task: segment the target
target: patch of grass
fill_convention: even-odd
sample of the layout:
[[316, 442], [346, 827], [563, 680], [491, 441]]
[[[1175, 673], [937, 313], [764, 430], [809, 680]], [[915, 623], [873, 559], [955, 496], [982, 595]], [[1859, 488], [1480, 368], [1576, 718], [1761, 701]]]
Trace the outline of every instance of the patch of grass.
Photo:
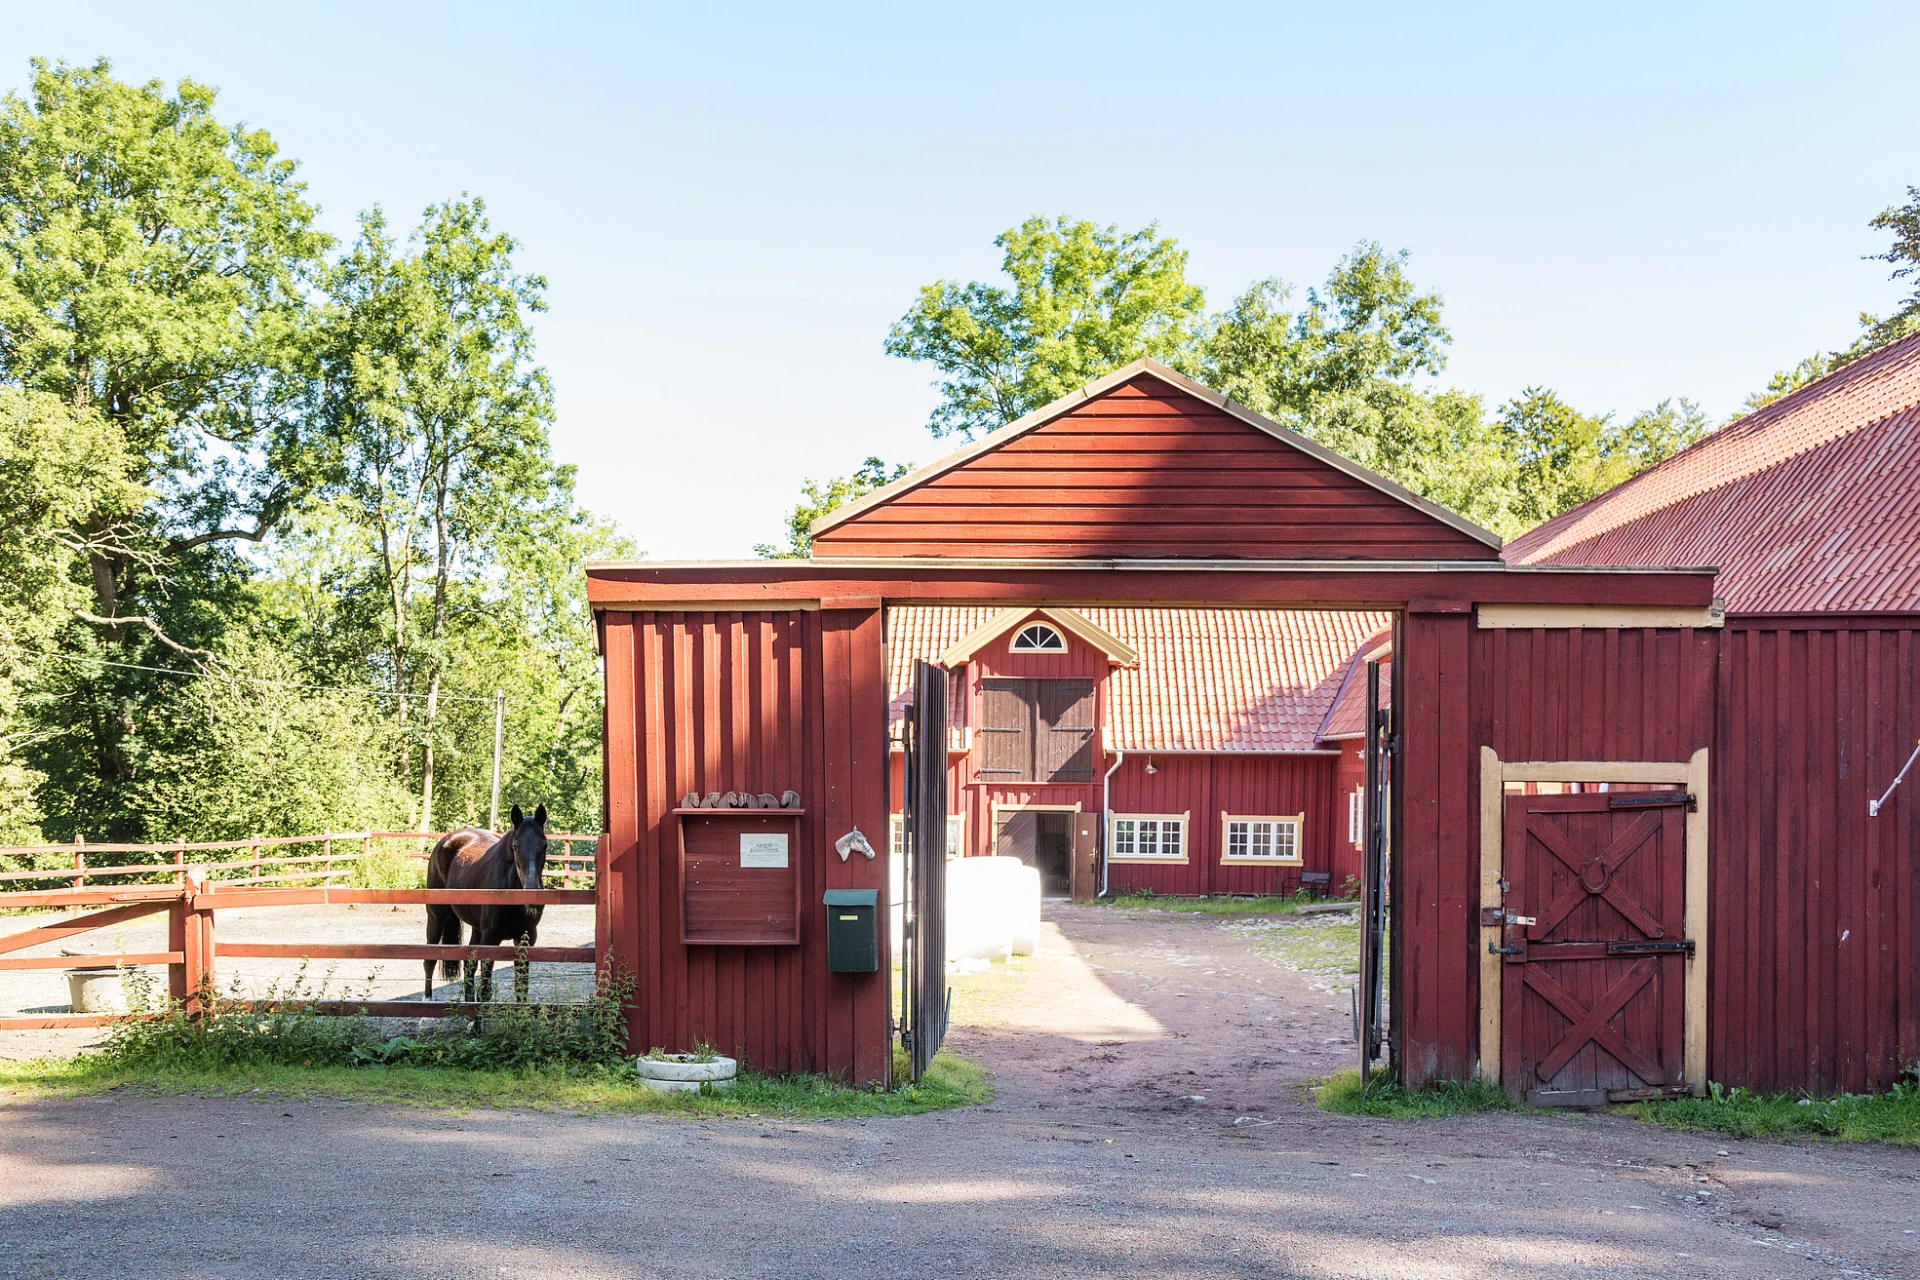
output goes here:
[[[268, 1008], [202, 993], [206, 1015], [196, 1022], [178, 1005], [156, 999], [153, 979], [126, 975], [131, 1013], [110, 1025], [102, 1048], [67, 1059], [0, 1063], [0, 1091], [27, 1096], [72, 1098], [122, 1090], [150, 1095], [320, 1097], [438, 1108], [510, 1107], [590, 1112], [766, 1115], [802, 1119], [918, 1113], [991, 1101], [991, 1081], [982, 1067], [947, 1053], [938, 1056], [925, 1080], [886, 1092], [815, 1075], [771, 1076], [742, 1069], [731, 1091], [663, 1094], [643, 1087], [624, 1045], [625, 1011], [631, 980], [609, 982], [587, 1001], [566, 1007], [494, 1004], [472, 1029], [456, 1019], [421, 1037], [383, 1037], [375, 1019], [355, 1016], [321, 1016], [310, 1007], [326, 990], [310, 987], [303, 972], [267, 995]], [[905, 1055], [895, 1053], [895, 1079], [907, 1077]], [[704, 1044], [688, 1057], [702, 1061], [719, 1055]]]
[[1715, 1131], [1745, 1138], [1811, 1136], [1846, 1142], [1879, 1142], [1903, 1145], [1920, 1145], [1920, 1084], [1909, 1079], [1883, 1094], [1808, 1098], [1785, 1094], [1760, 1094], [1712, 1083], [1707, 1097], [1629, 1104], [1624, 1110], [1637, 1118], [1680, 1129]]
[[1360, 970], [1360, 922], [1352, 917], [1330, 914], [1289, 920], [1249, 921], [1229, 927], [1245, 936], [1258, 954], [1282, 967], [1305, 973], [1331, 977], [1357, 977]]
[[1255, 915], [1296, 914], [1301, 905], [1322, 900], [1312, 896], [1298, 893], [1289, 896], [1217, 895], [1198, 897], [1182, 897], [1157, 895], [1147, 890], [1095, 900], [1098, 905], [1202, 914], [1233, 915]]
[[1405, 1119], [1433, 1119], [1464, 1114], [1524, 1110], [1499, 1087], [1480, 1081], [1442, 1082], [1412, 1091], [1401, 1086], [1385, 1068], [1376, 1068], [1364, 1083], [1357, 1069], [1339, 1072], [1313, 1088], [1314, 1100], [1321, 1109], [1342, 1114]]
[[[887, 1091], [855, 1088], [823, 1076], [769, 1076], [743, 1070], [732, 1090], [714, 1093], [659, 1093], [640, 1086], [632, 1065], [479, 1070], [450, 1067], [361, 1067], [246, 1064], [131, 1068], [99, 1054], [33, 1061], [0, 1061], [0, 1092], [19, 1098], [71, 1098], [122, 1092], [143, 1096], [326, 1098], [437, 1109], [511, 1108], [586, 1113], [655, 1113], [694, 1116], [759, 1116], [800, 1120], [911, 1114], [988, 1103], [994, 1094], [989, 1074], [979, 1065], [942, 1051], [923, 1081]], [[904, 1063], [897, 1063], [897, 1075], [904, 1080]]]

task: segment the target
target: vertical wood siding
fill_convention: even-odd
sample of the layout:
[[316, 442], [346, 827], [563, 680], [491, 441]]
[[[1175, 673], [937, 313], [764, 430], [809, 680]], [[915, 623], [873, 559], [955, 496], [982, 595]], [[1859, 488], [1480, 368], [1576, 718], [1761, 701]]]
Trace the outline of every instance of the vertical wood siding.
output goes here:
[[[1704, 630], [1477, 630], [1469, 613], [1408, 613], [1397, 668], [1404, 673], [1401, 793], [1402, 826], [1394, 920], [1396, 1019], [1404, 1077], [1411, 1084], [1467, 1077], [1476, 1067], [1478, 1003], [1478, 747], [1490, 744], [1502, 760], [1684, 760], [1713, 741], [1718, 633]], [[1712, 905], [1717, 912], [1729, 899], [1717, 882]], [[1724, 973], [1728, 965], [1716, 956], [1709, 971]]]
[[[607, 744], [610, 953], [638, 982], [629, 1025], [632, 1048], [684, 1050], [705, 1041], [764, 1071], [827, 1071], [859, 1082], [884, 1081], [890, 1065], [887, 938], [882, 930], [880, 972], [853, 976], [826, 972], [822, 896], [826, 888], [885, 888], [886, 858], [839, 860], [832, 842], [856, 824], [885, 852], [885, 707], [878, 609], [763, 613], [606, 613], [602, 619], [608, 690]], [[676, 802], [683, 793], [736, 790], [776, 793], [797, 790], [806, 809], [795, 857], [801, 877], [801, 944], [796, 948], [681, 945]]]
[[1735, 619], [1725, 635], [1711, 833], [1714, 896], [1709, 1043], [1713, 1078], [1755, 1089], [1830, 1092], [1884, 1089], [1920, 1057], [1914, 995], [1920, 980], [1920, 945], [1915, 936], [1915, 866], [1920, 810], [1912, 776], [1877, 819], [1867, 817], [1868, 804], [1892, 781], [1920, 734], [1920, 698], [1913, 672], [1915, 630], [1896, 627], [1854, 627], [1840, 619], [1788, 627]]
[[818, 535], [813, 545], [818, 556], [1184, 557], [1497, 559], [1497, 550], [1185, 392], [1145, 375]]
[[[1333, 836], [1344, 834], [1344, 811], [1336, 802], [1334, 788], [1335, 761], [1332, 757], [1212, 756], [1128, 756], [1114, 776], [1111, 789], [1113, 813], [1181, 813], [1189, 810], [1187, 864], [1171, 865], [1111, 861], [1107, 880], [1114, 893], [1150, 889], [1158, 895], [1271, 894], [1295, 883], [1302, 870], [1330, 870]], [[1252, 815], [1304, 814], [1302, 866], [1223, 864], [1221, 821], [1224, 813]], [[1157, 771], [1150, 776], [1144, 772], [1149, 758]]]

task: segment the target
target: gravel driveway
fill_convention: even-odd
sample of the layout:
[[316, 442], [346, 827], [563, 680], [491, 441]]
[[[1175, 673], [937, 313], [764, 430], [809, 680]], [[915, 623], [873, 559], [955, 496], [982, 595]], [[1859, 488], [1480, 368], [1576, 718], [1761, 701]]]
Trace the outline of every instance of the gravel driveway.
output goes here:
[[1302, 1101], [1302, 1083], [1350, 1061], [1348, 1006], [1339, 977], [1284, 969], [1292, 924], [1055, 906], [1041, 955], [956, 979], [954, 1046], [993, 1068], [1001, 1091], [993, 1106], [930, 1116], [803, 1124], [493, 1113], [455, 1115], [323, 1102], [106, 1099], [15, 1103], [0, 1111], [0, 1276], [201, 1277], [1085, 1277], [1617, 1277], [1920, 1276], [1920, 1155], [1900, 1149], [1727, 1141], [1590, 1115], [1494, 1116], [1412, 1124], [1324, 1115]]

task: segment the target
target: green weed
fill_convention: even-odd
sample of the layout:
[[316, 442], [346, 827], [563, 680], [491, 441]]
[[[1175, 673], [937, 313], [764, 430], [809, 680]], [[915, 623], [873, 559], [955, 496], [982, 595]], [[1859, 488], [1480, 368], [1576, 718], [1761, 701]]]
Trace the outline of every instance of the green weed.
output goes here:
[[[612, 1066], [624, 1063], [624, 1007], [632, 990], [631, 978], [605, 981], [589, 1000], [564, 1006], [491, 1002], [470, 1025], [449, 1019], [440, 1031], [422, 1038], [384, 1036], [377, 1021], [364, 1015], [320, 1015], [313, 1006], [327, 996], [328, 979], [313, 985], [304, 966], [291, 979], [273, 984], [257, 1002], [241, 999], [237, 977], [232, 996], [201, 993], [202, 1017], [193, 1019], [182, 1005], [160, 997], [155, 978], [141, 971], [123, 974], [130, 1012], [110, 1025], [100, 1057], [129, 1070], [221, 1071], [237, 1067], [438, 1067], [479, 1070]], [[347, 992], [348, 1002], [366, 997]]]
[[1433, 1119], [1456, 1115], [1523, 1109], [1497, 1086], [1480, 1081], [1441, 1082], [1411, 1091], [1396, 1082], [1386, 1068], [1376, 1068], [1363, 1084], [1357, 1069], [1337, 1073], [1313, 1088], [1314, 1100], [1321, 1109], [1343, 1114], [1405, 1119]]
[[1624, 1110], [1637, 1118], [1680, 1129], [1716, 1131], [1747, 1138], [1806, 1135], [1848, 1142], [1878, 1142], [1920, 1146], [1920, 1084], [1909, 1078], [1881, 1095], [1844, 1094], [1823, 1099], [1786, 1094], [1757, 1094], [1741, 1088], [1710, 1084], [1708, 1096], [1629, 1104]]
[[[922, 1082], [893, 1089], [858, 1088], [818, 1075], [769, 1076], [743, 1069], [732, 1090], [715, 1094], [658, 1093], [640, 1085], [630, 1059], [617, 1066], [551, 1065], [518, 1069], [470, 1069], [436, 1066], [311, 1066], [247, 1063], [215, 1067], [193, 1066], [130, 1067], [99, 1054], [24, 1062], [0, 1060], [0, 1092], [20, 1097], [82, 1097], [118, 1092], [147, 1096], [326, 1098], [437, 1109], [511, 1108], [582, 1113], [655, 1113], [692, 1116], [745, 1116], [803, 1120], [915, 1114], [989, 1102], [994, 1096], [990, 1078], [981, 1066], [942, 1051]], [[902, 1063], [895, 1078], [906, 1078]]]

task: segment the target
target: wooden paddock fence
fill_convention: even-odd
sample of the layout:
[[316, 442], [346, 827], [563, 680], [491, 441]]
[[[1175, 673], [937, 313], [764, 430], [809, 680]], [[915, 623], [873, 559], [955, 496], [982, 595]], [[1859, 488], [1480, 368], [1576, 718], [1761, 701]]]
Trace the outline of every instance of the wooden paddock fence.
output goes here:
[[[215, 939], [215, 916], [222, 909], [335, 904], [397, 904], [596, 905], [599, 889], [481, 890], [357, 888], [330, 883], [334, 877], [351, 874], [354, 862], [371, 856], [373, 839], [437, 840], [439, 833], [399, 832], [279, 838], [274, 840], [153, 845], [86, 845], [94, 853], [156, 852], [180, 855], [172, 866], [154, 863], [5, 873], [5, 880], [72, 880], [64, 888], [0, 891], [0, 911], [105, 908], [0, 937], [0, 972], [12, 970], [168, 966], [168, 996], [197, 1018], [214, 986], [218, 957], [245, 958], [512, 961], [593, 963], [604, 952], [603, 923], [597, 920], [595, 947], [526, 947], [433, 944], [345, 944], [328, 942], [222, 943]], [[23, 957], [15, 953], [162, 911], [169, 915], [167, 951]], [[487, 1006], [466, 1002], [325, 1000], [290, 1002], [316, 1013], [392, 1017], [479, 1016]], [[105, 1026], [122, 1014], [0, 1015], [0, 1031]], [[365, 842], [359, 851], [258, 860], [258, 849], [348, 840]], [[550, 841], [595, 842], [594, 856], [566, 855], [562, 879], [591, 876], [597, 887], [600, 850], [596, 837], [564, 835]], [[254, 858], [202, 865], [181, 862], [187, 852], [248, 847]], [[83, 877], [164, 876], [172, 883], [83, 884]], [[0, 854], [67, 850], [68, 846], [0, 847]], [[291, 878], [319, 882], [302, 886], [286, 885]], [[273, 869], [281, 864], [299, 864], [293, 872]], [[219, 871], [248, 873], [217, 880]], [[219, 1000], [221, 1008], [235, 1008], [235, 1001]], [[262, 1008], [267, 1002], [238, 1002]]]
[[[15, 858], [71, 857], [71, 866], [0, 871], [0, 885], [64, 879], [73, 890], [84, 889], [89, 878], [138, 876], [165, 877], [177, 884], [184, 883], [189, 853], [246, 850], [245, 858], [194, 863], [218, 883], [264, 884], [337, 879], [352, 876], [356, 867], [377, 857], [376, 842], [404, 841], [409, 846], [398, 855], [423, 862], [444, 832], [404, 831], [367, 831], [281, 837], [259, 837], [222, 841], [149, 843], [88, 843], [80, 837], [71, 844], [0, 846], [0, 863]], [[575, 854], [574, 845], [597, 846], [598, 836], [569, 833], [550, 834], [549, 866], [558, 865], [562, 885], [591, 875], [595, 863], [593, 854]], [[145, 854], [172, 860], [130, 864], [89, 864], [87, 856]], [[321, 846], [318, 853], [295, 856], [260, 852], [299, 846]], [[0, 911], [14, 906], [0, 890]]]

